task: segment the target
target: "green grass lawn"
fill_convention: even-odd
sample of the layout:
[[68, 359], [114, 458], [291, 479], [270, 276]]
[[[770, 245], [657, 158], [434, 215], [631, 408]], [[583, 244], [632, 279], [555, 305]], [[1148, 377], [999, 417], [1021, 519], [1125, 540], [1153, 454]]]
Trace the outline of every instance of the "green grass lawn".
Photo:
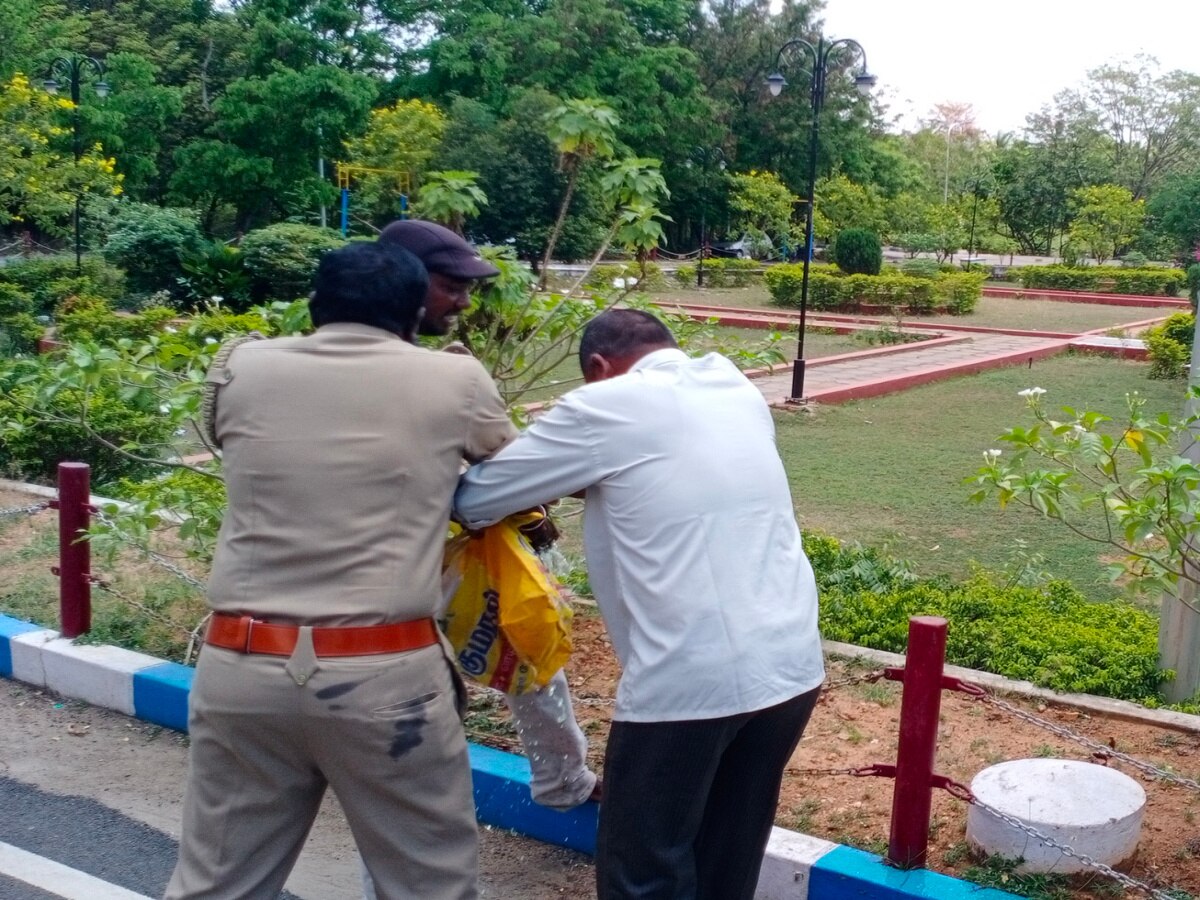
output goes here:
[[1146, 411], [1182, 411], [1182, 384], [1148, 380], [1146, 364], [1089, 356], [1061, 356], [1032, 365], [995, 370], [869, 400], [801, 412], [777, 414], [778, 443], [791, 482], [798, 518], [804, 528], [827, 532], [843, 540], [881, 548], [912, 562], [918, 574], [965, 575], [974, 561], [996, 571], [1012, 565], [1022, 540], [1028, 553], [1045, 557], [1040, 569], [1071, 581], [1089, 596], [1100, 599], [1117, 593], [1107, 582], [1101, 559], [1111, 549], [1074, 536], [1066, 527], [1014, 504], [1002, 512], [996, 504], [978, 505], [968, 502], [970, 487], [961, 482], [982, 464], [982, 451], [1006, 446], [995, 438], [1008, 427], [1031, 424], [1018, 391], [1035, 385], [1045, 388], [1047, 409], [1069, 406], [1121, 412], [1125, 393], [1136, 390], [1148, 399]]
[[[1075, 333], [1101, 328], [1119, 328], [1122, 324], [1168, 315], [1173, 310], [1003, 298], [983, 297], [972, 314], [964, 316], [914, 316], [905, 318], [915, 322], [935, 324], [939, 322], [987, 327], [1002, 327]], [[745, 288], [664, 290], [653, 295], [655, 301], [665, 304], [672, 302], [724, 306], [742, 309], [773, 309], [768, 291], [760, 285]], [[881, 316], [880, 321], [893, 321], [893, 316]]]

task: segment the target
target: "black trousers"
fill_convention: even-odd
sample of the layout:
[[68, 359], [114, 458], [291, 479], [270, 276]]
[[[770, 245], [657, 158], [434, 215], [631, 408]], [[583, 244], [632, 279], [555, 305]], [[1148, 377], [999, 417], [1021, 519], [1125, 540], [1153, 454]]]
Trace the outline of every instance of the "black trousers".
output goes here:
[[783, 772], [801, 737], [820, 692], [820, 687], [765, 710], [715, 719], [657, 723], [613, 722], [607, 745], [596, 860], [598, 900], [752, 900], [774, 818]]

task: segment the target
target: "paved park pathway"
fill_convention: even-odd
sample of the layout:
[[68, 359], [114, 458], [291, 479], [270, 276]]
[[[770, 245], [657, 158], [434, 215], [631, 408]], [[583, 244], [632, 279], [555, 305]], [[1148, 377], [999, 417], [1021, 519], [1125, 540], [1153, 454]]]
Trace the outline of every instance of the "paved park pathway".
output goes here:
[[[832, 356], [809, 358], [806, 363], [804, 399], [809, 402], [836, 403], [890, 393], [952, 377], [977, 373], [1000, 366], [1031, 365], [1033, 361], [1064, 352], [1069, 348], [1134, 357], [1145, 356], [1141, 340], [1105, 336], [1108, 327], [1080, 333], [1060, 333], [977, 327], [967, 325], [923, 322], [915, 319], [902, 321], [901, 330], [926, 338], [918, 342], [890, 345]], [[681, 305], [676, 309], [697, 318], [716, 318], [725, 326], [798, 328], [798, 311], [741, 309], [696, 305]], [[788, 362], [748, 373], [773, 407], [795, 406], [790, 400], [792, 363]], [[893, 318], [809, 314], [806, 320], [806, 328], [871, 329], [896, 326]], [[1129, 334], [1164, 319], [1173, 309], [1139, 311], [1136, 320], [1119, 326]], [[1168, 300], [1163, 307], [1178, 305]]]

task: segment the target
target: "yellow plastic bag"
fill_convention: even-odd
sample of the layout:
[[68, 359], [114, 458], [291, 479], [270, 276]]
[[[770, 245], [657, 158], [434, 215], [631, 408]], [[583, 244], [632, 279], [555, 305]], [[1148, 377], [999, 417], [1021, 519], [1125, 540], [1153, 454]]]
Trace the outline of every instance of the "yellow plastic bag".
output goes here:
[[572, 649], [570, 634], [572, 610], [518, 528], [541, 517], [539, 512], [510, 517], [474, 535], [458, 533], [446, 545], [442, 588], [450, 600], [443, 618], [443, 630], [453, 646], [463, 673], [480, 683], [511, 694], [521, 694], [545, 685], [566, 662]]

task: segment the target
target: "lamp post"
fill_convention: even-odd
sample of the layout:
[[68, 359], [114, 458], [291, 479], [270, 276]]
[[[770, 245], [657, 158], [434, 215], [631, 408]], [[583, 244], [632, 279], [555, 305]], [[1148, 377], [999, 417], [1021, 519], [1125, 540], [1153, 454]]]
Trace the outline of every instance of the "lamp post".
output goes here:
[[974, 261], [974, 241], [977, 210], [981, 187], [978, 177], [971, 182], [973, 199], [971, 220], [968, 245], [968, 259]]
[[700, 250], [697, 275], [697, 286], [702, 289], [704, 285], [704, 262], [707, 250], [706, 212], [708, 197], [710, 168], [714, 165], [720, 170], [724, 170], [726, 165], [725, 153], [718, 147], [708, 147], [698, 146], [693, 148], [687, 165], [691, 166], [693, 161], [700, 166], [701, 180]]
[[[81, 81], [89, 70], [97, 79], [93, 87], [98, 97], [103, 100], [108, 94], [109, 86], [104, 80], [104, 64], [93, 57], [72, 54], [54, 59], [48, 66], [47, 77], [42, 84], [50, 94], [57, 94], [61, 80], [68, 84], [73, 105], [72, 121], [74, 161], [77, 168], [82, 155], [79, 113], [81, 93]], [[77, 184], [74, 208], [74, 237], [77, 274], [81, 269], [81, 241], [80, 216], [82, 192]]]
[[804, 256], [801, 295], [801, 315], [799, 329], [797, 357], [794, 361], [790, 399], [798, 401], [803, 399], [805, 370], [804, 345], [810, 261], [813, 247], [812, 233], [820, 115], [825, 102], [827, 78], [831, 65], [852, 57], [855, 53], [862, 57], [862, 65], [854, 77], [854, 82], [860, 93], [866, 96], [878, 80], [867, 72], [865, 51], [859, 43], [851, 39], [840, 39], [827, 42], [821, 36], [815, 45], [803, 38], [792, 39], [782, 45], [776, 55], [775, 71], [767, 80], [771, 96], [778, 96], [788, 83], [781, 72], [781, 63], [785, 52], [799, 50], [807, 57], [811, 67], [810, 80], [811, 124]]

